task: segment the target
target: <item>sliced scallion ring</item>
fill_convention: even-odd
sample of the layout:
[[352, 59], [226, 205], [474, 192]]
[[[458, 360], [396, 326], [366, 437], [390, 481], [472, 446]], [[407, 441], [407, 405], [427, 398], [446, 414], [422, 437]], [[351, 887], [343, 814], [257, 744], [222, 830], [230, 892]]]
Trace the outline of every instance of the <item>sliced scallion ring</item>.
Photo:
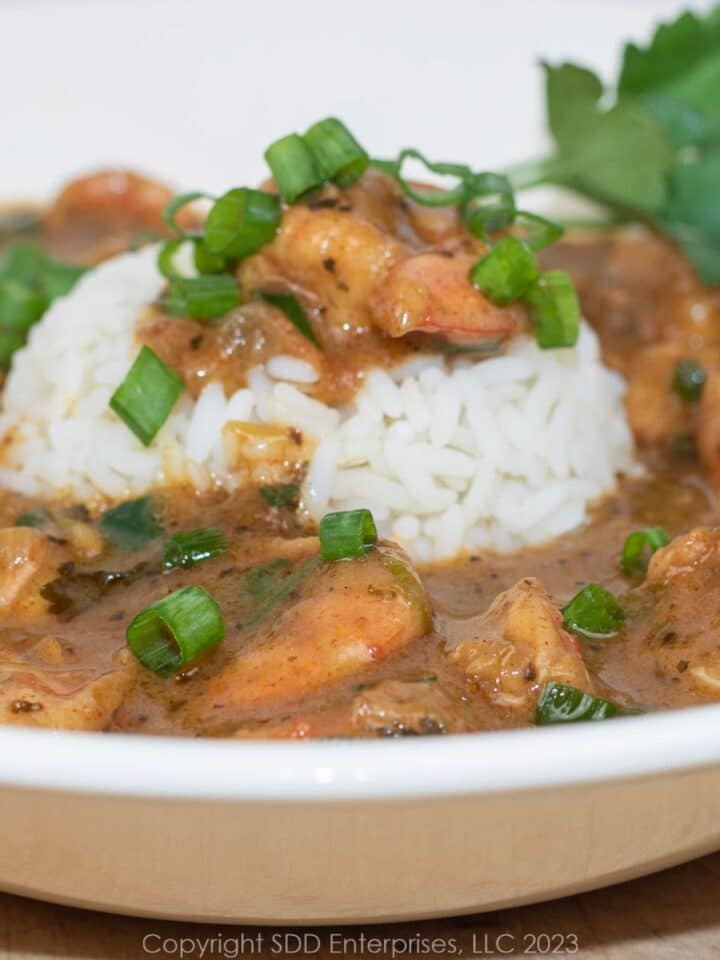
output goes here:
[[599, 584], [591, 583], [582, 588], [562, 610], [564, 626], [571, 631], [592, 638], [611, 636], [617, 633], [625, 618], [623, 609], [613, 594]]
[[324, 184], [324, 175], [313, 152], [302, 137], [294, 133], [277, 140], [267, 148], [264, 154], [280, 194], [285, 202], [293, 203]]
[[184, 383], [149, 347], [143, 346], [124, 380], [114, 392], [109, 402], [110, 407], [126, 424], [145, 446], [149, 446], [168, 417], [184, 389]]
[[[431, 162], [419, 151], [413, 148], [407, 148], [402, 150], [395, 161], [371, 160], [372, 165], [395, 178], [405, 194], [420, 205], [431, 207], [451, 206], [464, 203], [468, 197], [468, 185], [472, 183], [473, 172], [468, 165], [445, 162]], [[428, 170], [439, 175], [457, 177], [459, 182], [450, 189], [437, 189], [423, 190], [412, 186], [402, 173], [404, 163], [408, 159], [418, 160]]]
[[471, 283], [494, 303], [503, 306], [522, 298], [539, 277], [539, 269], [534, 255], [523, 243], [513, 236], [505, 236], [471, 268], [470, 277]]
[[162, 300], [162, 307], [167, 313], [177, 316], [187, 316], [202, 320], [208, 320], [222, 316], [240, 304], [240, 292], [237, 284], [232, 276], [222, 274], [188, 278], [176, 277], [171, 280], [167, 291]]
[[179, 237], [184, 237], [188, 236], [187, 232], [177, 223], [176, 219], [177, 215], [182, 208], [191, 204], [200, 199], [214, 199], [213, 197], [201, 191], [194, 191], [175, 196], [166, 205], [163, 212], [163, 218], [168, 227]]
[[625, 713], [618, 705], [608, 700], [593, 696], [570, 685], [551, 681], [543, 689], [535, 711], [534, 721], [535, 725], [547, 725], [559, 723], [596, 721], [610, 718]]
[[532, 308], [536, 326], [536, 338], [539, 346], [544, 349], [573, 347], [578, 339], [580, 328], [580, 310], [576, 291], [568, 274], [564, 271], [547, 271], [540, 277], [539, 281], [528, 290], [525, 296]]
[[157, 262], [158, 269], [162, 275], [168, 279], [173, 279], [179, 277], [193, 276], [182, 268], [186, 265], [181, 262], [185, 255], [189, 244], [193, 241], [183, 237], [165, 242], [158, 253]]
[[237, 188], [229, 191], [216, 200], [208, 215], [205, 225], [204, 243], [211, 253], [233, 260], [251, 255], [274, 239], [281, 217], [281, 206], [279, 198], [275, 194], [248, 188]]
[[646, 571], [649, 557], [657, 550], [670, 542], [667, 534], [662, 527], [654, 526], [631, 533], [626, 539], [623, 547], [620, 564], [622, 571], [629, 576], [642, 576]]
[[148, 669], [164, 678], [171, 676], [198, 656], [221, 643], [225, 632], [224, 621], [218, 604], [206, 590], [198, 586], [187, 586], [178, 590], [142, 611], [132, 621], [127, 629], [127, 644], [140, 662]]
[[313, 125], [304, 135], [304, 140], [313, 153], [326, 179], [333, 181], [341, 188], [346, 188], [359, 180], [369, 165], [369, 157], [344, 124], [336, 118], [329, 117]]
[[363, 557], [377, 542], [377, 529], [371, 512], [366, 509], [359, 509], [326, 514], [320, 522], [318, 534], [320, 541], [322, 559], [327, 562]]
[[491, 232], [506, 229], [513, 224], [516, 212], [513, 189], [509, 181], [505, 176], [491, 172], [475, 173], [466, 183], [466, 194], [461, 206], [461, 214], [470, 232], [483, 239], [487, 240]]
[[182, 532], [170, 537], [165, 546], [164, 555], [164, 567], [169, 568], [187, 568], [205, 560], [211, 559], [219, 556], [226, 552], [228, 545], [226, 538], [220, 530], [214, 527], [208, 527], [195, 530]]
[[558, 224], [543, 217], [524, 210], [516, 210], [514, 220], [515, 225], [525, 226], [528, 234], [522, 238], [524, 242], [533, 252], [538, 252], [550, 246], [564, 234], [564, 228]]

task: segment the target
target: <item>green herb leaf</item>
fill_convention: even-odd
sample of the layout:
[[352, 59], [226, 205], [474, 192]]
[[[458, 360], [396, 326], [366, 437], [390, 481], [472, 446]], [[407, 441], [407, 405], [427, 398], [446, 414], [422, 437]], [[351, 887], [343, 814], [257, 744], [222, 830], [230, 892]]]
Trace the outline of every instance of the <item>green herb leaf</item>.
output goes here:
[[269, 505], [279, 508], [294, 506], [297, 502], [299, 494], [299, 485], [289, 483], [260, 487], [258, 492]]
[[265, 617], [273, 608], [284, 600], [320, 566], [321, 560], [320, 556], [313, 556], [304, 562], [292, 573], [288, 575], [289, 562], [282, 558], [268, 565], [252, 568], [244, 576], [246, 586], [251, 595], [258, 601], [243, 622], [244, 627], [253, 626]]
[[117, 548], [123, 551], [131, 551], [139, 549], [147, 545], [164, 533], [164, 527], [156, 520], [154, 504], [150, 497], [143, 497], [138, 499], [130, 500], [106, 511], [100, 516], [99, 527], [101, 534]]

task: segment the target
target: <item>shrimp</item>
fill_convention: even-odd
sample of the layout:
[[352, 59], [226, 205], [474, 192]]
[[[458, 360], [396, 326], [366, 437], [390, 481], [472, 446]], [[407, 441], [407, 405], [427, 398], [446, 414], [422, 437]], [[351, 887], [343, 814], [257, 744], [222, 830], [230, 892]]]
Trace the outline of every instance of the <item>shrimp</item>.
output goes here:
[[474, 343], [485, 341], [492, 344], [508, 339], [522, 327], [523, 309], [517, 306], [502, 308], [496, 306], [471, 285], [468, 274], [476, 258], [463, 254], [446, 255], [440, 252], [429, 252], [407, 257], [392, 266], [381, 283], [375, 287], [370, 302], [374, 323], [391, 336], [398, 337], [413, 332], [440, 334], [455, 343]]
[[284, 704], [298, 701], [399, 652], [429, 632], [432, 625], [429, 603], [421, 582], [404, 554], [393, 545], [380, 545], [363, 559], [318, 565], [308, 579], [293, 592], [269, 625], [262, 621], [243, 641], [240, 650], [210, 679], [192, 710], [204, 718], [227, 721], [251, 718], [255, 712], [279, 700]]
[[46, 604], [38, 591], [43, 584], [53, 579], [60, 564], [69, 557], [69, 552], [53, 542], [38, 530], [27, 527], [9, 527], [0, 530], [0, 614], [4, 618], [23, 619], [42, 614], [46, 611]]
[[[68, 260], [93, 263], [126, 249], [131, 238], [140, 231], [163, 234], [168, 232], [162, 216], [164, 207], [174, 194], [163, 185], [133, 173], [120, 170], [102, 170], [71, 182], [61, 191], [48, 211], [44, 224], [44, 232], [50, 247]], [[190, 212], [181, 211], [178, 219], [186, 228], [195, 223]]]
[[563, 629], [561, 614], [540, 582], [528, 577], [499, 595], [483, 615], [460, 621], [449, 621], [447, 626], [448, 646], [447, 653], [451, 662], [462, 670], [469, 681], [493, 703], [518, 715], [526, 722], [531, 717], [542, 689], [550, 681], [566, 683], [586, 691], [591, 692], [591, 681], [576, 640]]
[[57, 637], [45, 636], [27, 652], [22, 661], [5, 662], [0, 659], [0, 724], [87, 731], [106, 729], [129, 689], [139, 668], [128, 650], [120, 652], [99, 676], [95, 670], [88, 670], [73, 666], [71, 654]]
[[375, 327], [393, 338], [411, 333], [440, 334], [451, 341], [493, 343], [509, 338], [521, 328], [525, 311], [517, 306], [497, 308], [469, 283], [469, 269], [486, 248], [462, 228], [455, 215], [423, 209], [405, 199], [392, 180], [374, 170], [346, 194], [322, 197], [314, 203], [294, 205], [285, 211], [276, 239], [240, 266], [239, 278], [244, 290], [285, 288], [299, 296], [307, 309], [319, 311], [329, 328], [345, 332]]
[[627, 649], [633, 649], [633, 668], [657, 685], [661, 703], [663, 685], [672, 684], [673, 696], [668, 702], [676, 703], [681, 693], [687, 703], [710, 699], [720, 701], [720, 622], [717, 617], [720, 606], [720, 528], [698, 527], [678, 537], [654, 554], [649, 564], [645, 583], [629, 595], [631, 613], [622, 636], [627, 648], [618, 650], [618, 658], [629, 660]]

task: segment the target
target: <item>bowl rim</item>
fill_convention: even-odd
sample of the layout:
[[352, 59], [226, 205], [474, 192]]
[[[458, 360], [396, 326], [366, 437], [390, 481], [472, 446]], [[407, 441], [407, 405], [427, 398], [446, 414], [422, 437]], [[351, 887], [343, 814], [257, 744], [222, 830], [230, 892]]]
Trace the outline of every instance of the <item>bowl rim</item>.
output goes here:
[[241, 741], [142, 735], [53, 731], [14, 727], [0, 729], [0, 787], [128, 797], [223, 801], [325, 802], [479, 795], [624, 780], [687, 771], [720, 763], [720, 703], [595, 723], [430, 737], [409, 740]]

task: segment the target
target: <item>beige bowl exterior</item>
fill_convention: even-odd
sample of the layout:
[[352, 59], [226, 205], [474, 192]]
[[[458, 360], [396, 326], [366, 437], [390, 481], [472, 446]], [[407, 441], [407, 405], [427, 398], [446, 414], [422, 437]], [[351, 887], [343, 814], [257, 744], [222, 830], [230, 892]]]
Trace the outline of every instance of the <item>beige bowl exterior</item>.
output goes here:
[[408, 919], [475, 912], [540, 900], [621, 881], [720, 848], [720, 768], [712, 767], [654, 777], [484, 795], [352, 800], [335, 802], [233, 801], [93, 795], [12, 787], [0, 790], [0, 889], [67, 904], [129, 914], [189, 920], [274, 924], [314, 924]]

